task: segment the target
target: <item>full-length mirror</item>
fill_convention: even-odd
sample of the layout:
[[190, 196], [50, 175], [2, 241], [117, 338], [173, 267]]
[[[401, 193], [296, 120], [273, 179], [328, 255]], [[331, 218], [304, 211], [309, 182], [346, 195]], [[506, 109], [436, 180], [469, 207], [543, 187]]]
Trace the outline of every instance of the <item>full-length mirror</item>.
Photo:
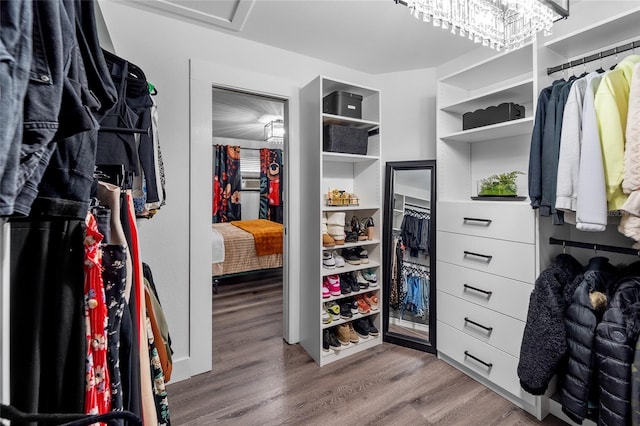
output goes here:
[[384, 314], [384, 341], [435, 353], [436, 348], [435, 271], [435, 160], [386, 162], [384, 241], [384, 285], [383, 300], [385, 305]]

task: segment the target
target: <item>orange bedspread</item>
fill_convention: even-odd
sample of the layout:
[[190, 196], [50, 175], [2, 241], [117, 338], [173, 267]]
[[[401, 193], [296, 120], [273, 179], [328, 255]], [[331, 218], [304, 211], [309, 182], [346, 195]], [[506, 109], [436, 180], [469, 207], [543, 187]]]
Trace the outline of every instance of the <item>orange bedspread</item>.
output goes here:
[[253, 220], [231, 221], [231, 224], [252, 234], [254, 238], [257, 256], [261, 256], [282, 253], [283, 249], [283, 225], [279, 223], [274, 222], [263, 219], [257, 219]]

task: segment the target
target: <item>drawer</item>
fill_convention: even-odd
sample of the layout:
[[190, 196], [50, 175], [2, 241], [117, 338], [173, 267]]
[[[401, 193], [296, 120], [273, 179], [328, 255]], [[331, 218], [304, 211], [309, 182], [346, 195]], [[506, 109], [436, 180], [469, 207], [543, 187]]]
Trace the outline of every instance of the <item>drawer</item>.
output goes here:
[[521, 321], [450, 295], [439, 290], [437, 296], [437, 319], [452, 327], [474, 337], [479, 340], [519, 358], [521, 344], [525, 323]]
[[476, 270], [531, 283], [535, 283], [535, 245], [480, 237], [470, 236], [447, 232], [437, 231], [437, 260], [443, 261]]
[[520, 320], [526, 321], [530, 296], [533, 289], [533, 285], [519, 281], [473, 270], [448, 263], [438, 261], [436, 265], [437, 283], [437, 288], [444, 292], [476, 304], [502, 313]]
[[[534, 405], [536, 397], [524, 391], [520, 386], [517, 371], [518, 359], [485, 343], [478, 340], [473, 337], [453, 328], [439, 320], [437, 324], [438, 352], [448, 357], [476, 374], [510, 393], [524, 402]], [[481, 361], [489, 365], [484, 365]]]
[[474, 202], [438, 202], [437, 230], [452, 232], [458, 233], [535, 244], [535, 214], [528, 204], [516, 204], [504, 202], [487, 202], [478, 201]]

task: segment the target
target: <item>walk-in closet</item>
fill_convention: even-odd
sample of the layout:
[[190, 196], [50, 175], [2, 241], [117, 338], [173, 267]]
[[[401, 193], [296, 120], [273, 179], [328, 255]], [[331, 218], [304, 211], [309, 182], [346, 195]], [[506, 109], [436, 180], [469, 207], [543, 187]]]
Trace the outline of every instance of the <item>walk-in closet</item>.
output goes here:
[[233, 425], [313, 425], [334, 423], [396, 425], [640, 425], [640, 92], [640, 3], [636, 0], [374, 0], [353, 1], [0, 0], [0, 424]]

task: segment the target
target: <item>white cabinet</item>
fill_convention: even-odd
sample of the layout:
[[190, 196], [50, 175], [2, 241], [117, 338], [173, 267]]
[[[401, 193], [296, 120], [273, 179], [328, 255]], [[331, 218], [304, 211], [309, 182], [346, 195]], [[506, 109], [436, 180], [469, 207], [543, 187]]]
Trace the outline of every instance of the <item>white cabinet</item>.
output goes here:
[[[513, 171], [527, 172], [530, 138], [533, 122], [534, 79], [533, 68], [533, 45], [527, 45], [520, 50], [504, 53], [439, 79], [438, 86], [437, 154], [438, 159], [437, 280], [438, 315], [437, 326], [439, 356], [529, 411], [535, 413], [538, 399], [520, 389], [517, 371], [520, 343], [522, 339], [529, 299], [536, 276], [536, 218], [527, 200], [493, 201], [496, 199], [473, 200], [477, 195], [477, 181], [491, 175]], [[511, 101], [525, 107], [525, 117], [518, 119], [463, 131], [463, 114]], [[527, 194], [526, 174], [518, 178], [518, 196]]]
[[[380, 93], [376, 90], [320, 76], [301, 89], [301, 186], [304, 190], [301, 211], [301, 228], [305, 233], [301, 247], [301, 276], [305, 278], [301, 285], [301, 344], [314, 360], [321, 366], [382, 343], [382, 302], [377, 310], [366, 314], [355, 314], [349, 319], [338, 319], [324, 325], [321, 318], [324, 302], [335, 302], [340, 304], [353, 297], [365, 293], [373, 293], [382, 301], [382, 282], [380, 233], [382, 229], [381, 214], [382, 186], [380, 152]], [[352, 216], [362, 220], [368, 217], [373, 218], [374, 232], [372, 240], [352, 242], [329, 248], [323, 247], [321, 222], [323, 215], [335, 212], [344, 212], [348, 231]], [[369, 134], [366, 154], [354, 154], [323, 151], [323, 130], [325, 125], [336, 125], [365, 129]], [[358, 292], [326, 298], [322, 298], [322, 283], [325, 276], [359, 271], [366, 269], [375, 270], [379, 285]], [[379, 331], [378, 336], [370, 336], [336, 350], [325, 351], [322, 346], [323, 332], [328, 329], [333, 332], [337, 325], [354, 321], [368, 316]], [[353, 118], [323, 113], [323, 98], [336, 90], [362, 96], [362, 118]], [[343, 268], [327, 269], [322, 266], [322, 253], [363, 247], [368, 253], [369, 262], [358, 265], [346, 264]], [[328, 206], [326, 198], [328, 190], [338, 189], [358, 196], [357, 205]]]

